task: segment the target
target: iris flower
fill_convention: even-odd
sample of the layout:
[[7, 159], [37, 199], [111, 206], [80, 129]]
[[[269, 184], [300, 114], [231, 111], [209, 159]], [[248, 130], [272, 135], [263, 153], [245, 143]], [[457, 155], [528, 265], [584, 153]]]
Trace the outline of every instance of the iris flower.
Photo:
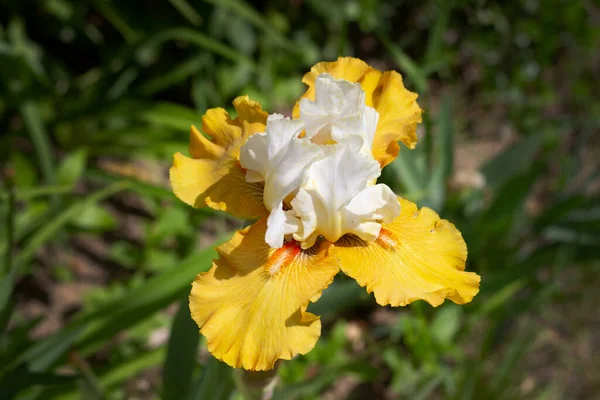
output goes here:
[[469, 303], [479, 290], [480, 276], [464, 271], [467, 254], [466, 244], [456, 227], [427, 208], [418, 209], [414, 203], [397, 196], [385, 185], [376, 183], [382, 168], [394, 160], [400, 151], [399, 141], [411, 150], [417, 144], [416, 127], [423, 113], [416, 101], [417, 95], [404, 88], [401, 75], [394, 71], [382, 72], [355, 58], [340, 58], [334, 62], [319, 62], [302, 78], [308, 89], [294, 107], [292, 119], [265, 112], [257, 102], [241, 96], [232, 102], [238, 115], [233, 119], [222, 107], [208, 110], [202, 119], [202, 133], [191, 127], [190, 158], [177, 152], [169, 176], [177, 198], [194, 207], [209, 206], [241, 218], [258, 220], [254, 224], [235, 233], [232, 239], [217, 248], [218, 255], [209, 271], [198, 275], [193, 283], [190, 298], [191, 315], [206, 338], [209, 351], [217, 358], [236, 368], [251, 370], [269, 370], [280, 359], [288, 360], [313, 348], [322, 330], [319, 317], [307, 311], [308, 304], [317, 300], [340, 270], [371, 292], [379, 305], [404, 306], [420, 298], [436, 307], [448, 299], [458, 304]]

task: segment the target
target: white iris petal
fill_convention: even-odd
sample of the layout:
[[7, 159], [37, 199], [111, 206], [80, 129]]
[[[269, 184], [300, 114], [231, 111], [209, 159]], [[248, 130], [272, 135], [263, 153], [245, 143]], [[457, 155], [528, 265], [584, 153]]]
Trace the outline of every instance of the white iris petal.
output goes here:
[[370, 153], [378, 120], [378, 112], [365, 104], [365, 93], [359, 84], [340, 79], [334, 79], [331, 75], [324, 73], [317, 77], [315, 85], [315, 102], [305, 98], [300, 101], [300, 115], [305, 125], [306, 137], [311, 139], [315, 143], [321, 144], [344, 143], [352, 145], [356, 144], [366, 153]]
[[[246, 171], [246, 182], [264, 182], [263, 200], [269, 212], [265, 242], [275, 249], [281, 247], [285, 238], [299, 240], [303, 248], [312, 247], [319, 235], [333, 243], [346, 234], [353, 234], [365, 240], [371, 241], [377, 238], [381, 229], [381, 223], [391, 223], [399, 214], [399, 203], [390, 188], [383, 184], [373, 185], [381, 172], [379, 163], [374, 159], [371, 150], [379, 115], [376, 110], [366, 105], [364, 92], [359, 84], [336, 79], [327, 74], [321, 74], [316, 81], [315, 102], [304, 98], [300, 103], [301, 120], [291, 120], [277, 114], [269, 115], [265, 132], [252, 135], [242, 147], [240, 153], [240, 164]], [[304, 129], [306, 135], [302, 138], [298, 137]], [[284, 203], [292, 207], [286, 211]]]
[[298, 188], [305, 170], [311, 162], [322, 154], [322, 148], [306, 139], [297, 138], [304, 128], [301, 120], [291, 120], [278, 114], [272, 114], [267, 121], [266, 132], [252, 135], [242, 147], [240, 153], [240, 165], [246, 169], [246, 181], [251, 182], [266, 181], [263, 196], [264, 204], [271, 212], [268, 222], [266, 241], [272, 247], [279, 247], [283, 245], [284, 231], [293, 231], [290, 224], [294, 224], [296, 220], [286, 216], [283, 207], [283, 200]]
[[393, 192], [386, 185], [380, 184], [373, 186], [369, 185], [380, 175], [379, 163], [373, 158], [342, 144], [327, 146], [325, 157], [314, 161], [306, 171], [303, 182], [296, 196], [291, 202], [295, 215], [301, 222], [297, 232], [293, 235], [296, 240], [301, 241], [303, 248], [311, 247], [320, 234], [332, 243], [345, 234], [352, 233], [365, 240], [374, 240], [379, 234], [382, 222], [389, 223], [399, 215], [399, 204]]

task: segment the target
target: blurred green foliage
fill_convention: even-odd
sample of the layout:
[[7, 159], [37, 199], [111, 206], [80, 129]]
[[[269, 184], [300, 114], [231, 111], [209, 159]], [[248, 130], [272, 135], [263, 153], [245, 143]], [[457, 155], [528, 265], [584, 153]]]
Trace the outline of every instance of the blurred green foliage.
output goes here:
[[[107, 398], [225, 399], [251, 397], [241, 376], [208, 356], [188, 312], [186, 297], [195, 274], [207, 270], [215, 253], [212, 246], [243, 224], [211, 210], [194, 210], [176, 200], [166, 185], [166, 171], [173, 153], [187, 148], [187, 132], [208, 107], [229, 106], [236, 95], [247, 94], [261, 102], [266, 110], [287, 112], [303, 90], [301, 76], [316, 62], [354, 54], [380, 67], [398, 69], [426, 112], [418, 149], [404, 152], [385, 170], [382, 179], [400, 194], [436, 210], [459, 227], [470, 249], [467, 269], [483, 275], [481, 292], [468, 307], [446, 304], [436, 310], [422, 303], [381, 313], [371, 298], [351, 280], [338, 279], [311, 308], [324, 319], [324, 335], [310, 354], [281, 364], [272, 398], [311, 399], [350, 386], [352, 392], [337, 397], [442, 398], [561, 398], [561, 387], [536, 387], [523, 394], [521, 364], [535, 337], [535, 328], [519, 329], [521, 318], [568, 298], [560, 279], [567, 273], [580, 277], [582, 293], [596, 290], [586, 279], [598, 270], [600, 231], [597, 158], [600, 105], [598, 98], [599, 5], [591, 1], [545, 0], [492, 1], [466, 0], [410, 2], [399, 0], [274, 0], [267, 2], [236, 0], [179, 0], [118, 2], [113, 0], [0, 0], [0, 156], [2, 172], [0, 203], [0, 398], [36, 399]], [[449, 185], [463, 154], [452, 149], [483, 139], [499, 143], [510, 130], [510, 144], [474, 172], [476, 185]], [[29, 312], [36, 300], [49, 307], [60, 294], [52, 287], [84, 282], [91, 287], [48, 335], [40, 328], [45, 316]], [[135, 378], [144, 377], [150, 386], [131, 385]], [[594, 395], [584, 386], [580, 399]], [[100, 269], [91, 278], [85, 268]]]

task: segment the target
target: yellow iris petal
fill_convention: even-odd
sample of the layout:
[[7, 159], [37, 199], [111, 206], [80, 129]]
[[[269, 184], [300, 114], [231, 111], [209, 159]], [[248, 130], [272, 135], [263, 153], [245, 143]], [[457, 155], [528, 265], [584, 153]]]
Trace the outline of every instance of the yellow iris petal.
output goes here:
[[324, 243], [317, 251], [302, 251], [297, 243], [288, 243], [279, 249], [272, 249], [264, 242], [267, 221], [263, 219], [252, 226], [236, 233], [232, 239], [217, 249], [220, 256], [214, 263], [211, 270], [196, 277], [190, 297], [190, 308], [192, 316], [206, 337], [209, 351], [217, 358], [236, 368], [252, 370], [270, 370], [278, 359], [289, 359], [298, 354], [305, 354], [313, 348], [320, 334], [321, 325], [318, 317], [305, 311], [308, 303], [330, 284], [339, 268], [337, 259], [328, 251], [330, 246]]
[[468, 303], [478, 293], [480, 278], [477, 274], [464, 271], [467, 254], [467, 247], [459, 231], [449, 222], [441, 219], [433, 210], [426, 208], [419, 210], [415, 204], [407, 200], [399, 198], [402, 213], [390, 225], [383, 225], [379, 238], [373, 242], [366, 242], [356, 238], [344, 238], [334, 245], [343, 272], [357, 280], [361, 286], [366, 286], [368, 293], [373, 292], [379, 305], [403, 306], [421, 298], [434, 306], [438, 306], [447, 298], [458, 304]]
[[195, 207], [209, 206], [215, 209], [226, 211], [237, 217], [249, 219], [258, 218], [267, 214], [262, 198], [263, 186], [259, 183], [246, 183], [245, 172], [239, 164], [239, 155], [240, 149], [250, 135], [264, 131], [268, 114], [262, 110], [259, 103], [245, 96], [236, 98], [233, 103], [238, 115], [234, 120], [224, 109], [218, 108], [208, 110], [202, 118], [202, 130], [212, 138], [207, 140], [195, 127], [191, 128], [189, 152], [193, 158], [186, 157], [180, 153], [175, 153], [173, 165], [170, 171], [170, 179], [175, 195], [186, 203]]
[[[421, 122], [422, 111], [416, 101], [418, 95], [409, 91], [404, 87], [401, 75], [394, 71], [388, 71], [384, 73], [370, 66], [360, 59], [348, 57], [340, 57], [336, 62], [321, 62], [312, 67], [310, 72], [304, 75], [303, 82], [309, 86], [307, 90], [302, 97], [315, 101], [315, 80], [322, 73], [328, 73], [335, 78], [360, 83], [366, 95], [366, 104], [376, 110], [379, 114], [379, 119], [372, 148], [373, 154], [382, 167], [394, 160], [400, 151], [400, 147], [397, 142], [400, 141], [413, 150], [417, 143], [416, 128], [417, 124]], [[294, 118], [298, 118], [300, 114], [298, 101], [293, 110]]]

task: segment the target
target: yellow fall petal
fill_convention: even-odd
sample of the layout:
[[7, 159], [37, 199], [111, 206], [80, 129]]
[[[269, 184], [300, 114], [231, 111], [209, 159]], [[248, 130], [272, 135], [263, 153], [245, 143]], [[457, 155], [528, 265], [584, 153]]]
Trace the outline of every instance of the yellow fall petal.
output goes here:
[[434, 211], [428, 208], [417, 209], [415, 204], [400, 197], [401, 213], [390, 225], [383, 225], [379, 238], [372, 242], [366, 242], [354, 237], [342, 239], [335, 244], [335, 249], [340, 261], [341, 270], [353, 278], [369, 292], [373, 292], [379, 305], [403, 306], [421, 298], [434, 306], [440, 305], [446, 298], [458, 304], [464, 304], [470, 302], [479, 290], [480, 275], [464, 271], [467, 254], [467, 248], [462, 236], [452, 223], [441, 219]]
[[[404, 87], [401, 75], [394, 71], [381, 72], [359, 59], [350, 57], [340, 57], [336, 62], [321, 62], [312, 67], [310, 72], [305, 74], [302, 81], [309, 87], [302, 97], [315, 101], [315, 80], [322, 73], [328, 73], [335, 78], [360, 83], [366, 95], [366, 104], [376, 110], [380, 114], [372, 149], [374, 157], [378, 160], [382, 168], [395, 159], [399, 152], [400, 148], [397, 142], [400, 141], [413, 150], [417, 143], [416, 128], [417, 124], [421, 122], [422, 111], [416, 101], [418, 95], [409, 91]], [[298, 100], [293, 111], [294, 118], [298, 118], [300, 113]]]
[[250, 219], [259, 218], [267, 214], [262, 198], [263, 186], [258, 183], [246, 183], [245, 172], [239, 164], [239, 153], [241, 147], [251, 135], [264, 131], [268, 114], [262, 110], [259, 103], [244, 96], [235, 99], [233, 103], [238, 115], [235, 119], [231, 119], [228, 113], [222, 108], [209, 109], [202, 118], [202, 130], [211, 137], [208, 139], [194, 127], [191, 127], [189, 152], [193, 158], [187, 157], [180, 153], [175, 153], [173, 165], [170, 170], [170, 180], [175, 195], [186, 203], [198, 208], [207, 205], [212, 208], [228, 212], [236, 217]]
[[190, 299], [190, 309], [193, 318], [206, 338], [209, 351], [217, 358], [236, 368], [252, 370], [267, 370], [272, 368], [278, 359], [289, 359], [298, 354], [305, 354], [313, 348], [320, 334], [321, 325], [318, 317], [305, 311], [308, 302], [326, 288], [339, 270], [338, 261], [329, 251], [330, 246], [324, 243], [317, 251], [302, 251], [297, 243], [286, 243], [281, 249], [272, 249], [264, 242], [267, 220], [263, 219], [252, 226], [236, 233], [232, 239], [217, 249], [220, 256], [209, 271], [198, 275], [193, 283]]

